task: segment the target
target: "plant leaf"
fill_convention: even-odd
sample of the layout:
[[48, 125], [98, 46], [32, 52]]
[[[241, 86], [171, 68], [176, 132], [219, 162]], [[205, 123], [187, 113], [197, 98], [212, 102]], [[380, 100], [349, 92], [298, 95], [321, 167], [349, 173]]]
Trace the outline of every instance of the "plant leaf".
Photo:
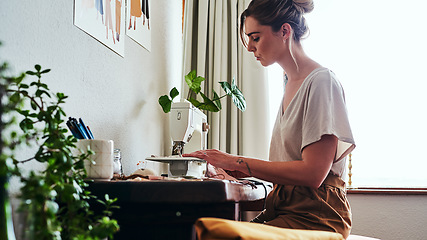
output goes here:
[[197, 95], [201, 90], [201, 81], [202, 83], [205, 79], [205, 78], [200, 76], [196, 76], [196, 72], [197, 71], [193, 70], [185, 76], [185, 80], [190, 89], [196, 93]]
[[31, 119], [25, 118], [27, 119], [22, 120], [19, 125], [21, 129], [25, 132], [29, 130], [29, 129], [33, 129], [34, 128], [33, 125], [33, 121], [29, 120]]
[[33, 101], [30, 102], [31, 107], [33, 110], [37, 110], [37, 106], [35, 102]]
[[58, 92], [56, 95], [58, 99], [60, 99], [64, 98], [65, 94], [64, 96], [64, 93], [62, 93]]
[[13, 77], [12, 80], [14, 83], [19, 84], [22, 82], [25, 77], [25, 75], [26, 74], [22, 73], [17, 77]]
[[42, 71], [41, 70], [41, 74], [43, 74], [47, 73], [51, 71], [51, 69], [46, 69]]
[[27, 89], [30, 87], [26, 84], [20, 84], [20, 88], [24, 88]]
[[19, 92], [17, 92], [13, 93], [10, 97], [10, 101], [15, 102], [15, 103], [19, 102], [21, 98]]
[[199, 93], [201, 90], [201, 83], [206, 79], [203, 77], [199, 76], [197, 77], [193, 80], [193, 83], [191, 88], [195, 93]]
[[227, 82], [220, 82], [220, 84], [223, 89], [226, 93], [227, 95], [231, 96], [233, 102], [239, 110], [243, 111], [242, 112], [246, 110], [246, 102], [244, 97], [242, 93], [235, 83], [235, 79], [233, 77], [231, 85]]
[[190, 71], [187, 75], [186, 74], [184, 78], [188, 86], [190, 86], [191, 85], [193, 80], [196, 76], [196, 72], [197, 71], [194, 70]]
[[36, 90], [35, 95], [36, 97], [40, 97], [43, 95], [41, 94], [45, 94], [49, 97], [51, 97], [49, 93], [48, 92], [44, 90], [38, 89], [39, 90]]
[[231, 89], [231, 85], [227, 82], [219, 82], [219, 83], [227, 95], [231, 95], [232, 93]]
[[234, 104], [235, 104], [237, 108], [243, 112], [246, 110], [246, 102], [244, 97], [241, 91], [237, 88], [236, 89], [232, 95], [232, 100]]
[[214, 89], [213, 92], [214, 98], [212, 98], [217, 100], [214, 101], [219, 110], [223, 109], [222, 108], [220, 98], [216, 92]]
[[235, 78], [233, 77], [231, 85], [231, 89], [233, 92], [236, 88], [237, 90], [237, 84], [236, 86]]
[[201, 91], [200, 94], [202, 97], [204, 101], [204, 102], [200, 104], [201, 105], [197, 107], [200, 108], [198, 109], [205, 110], [213, 112], [218, 112], [220, 109], [215, 103], [204, 94]]
[[197, 100], [196, 99], [189, 97], [191, 98], [187, 99], [190, 103], [192, 103], [195, 107], [200, 108], [198, 107], [202, 104]]
[[[40, 85], [39, 86], [46, 89], [47, 90], [49, 90], [48, 86], [47, 85], [47, 84], [40, 83]], [[42, 73], [43, 73], [43, 72], [42, 71]]]
[[178, 97], [179, 93], [179, 92], [176, 88], [175, 86], [172, 90], [171, 88], [170, 95], [172, 101], [177, 95]]
[[196, 77], [196, 70], [193, 70], [189, 72], [185, 77], [185, 79], [187, 79], [191, 81]]
[[164, 96], [159, 97], [159, 100], [158, 101], [162, 108], [165, 113], [166, 113], [170, 112], [171, 108], [172, 100], [166, 95], [162, 95]]

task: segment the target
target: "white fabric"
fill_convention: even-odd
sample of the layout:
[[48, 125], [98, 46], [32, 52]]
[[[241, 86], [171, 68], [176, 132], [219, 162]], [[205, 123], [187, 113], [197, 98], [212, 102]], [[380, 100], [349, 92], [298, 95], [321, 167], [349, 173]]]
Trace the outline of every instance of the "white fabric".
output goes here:
[[[218, 83], [220, 81], [231, 81], [234, 77], [238, 86], [242, 91], [247, 101], [247, 109], [243, 114], [235, 107], [230, 98], [221, 101], [223, 109], [217, 113], [208, 113], [208, 121], [211, 127], [208, 134], [208, 147], [225, 151], [230, 153], [267, 159], [268, 155], [269, 120], [267, 90], [266, 71], [242, 45], [239, 36], [239, 20], [241, 12], [249, 5], [250, 0], [185, 0], [184, 27], [184, 64], [183, 69], [184, 75], [196, 68], [198, 76], [203, 76], [207, 79], [202, 86], [203, 92], [212, 98], [212, 90], [214, 90], [221, 96], [225, 94]], [[182, 97], [187, 97], [188, 87], [183, 79], [183, 90]]]
[[331, 171], [342, 178], [346, 168], [346, 162], [345, 157], [355, 146], [348, 118], [345, 102], [344, 92], [341, 85], [336, 78], [332, 71], [326, 68], [318, 68], [311, 73], [304, 81], [284, 113], [280, 107], [273, 131], [269, 157], [271, 161], [287, 161], [302, 160], [302, 152], [303, 148], [311, 144], [320, 140], [323, 135], [330, 134], [334, 135], [339, 139], [336, 156]]

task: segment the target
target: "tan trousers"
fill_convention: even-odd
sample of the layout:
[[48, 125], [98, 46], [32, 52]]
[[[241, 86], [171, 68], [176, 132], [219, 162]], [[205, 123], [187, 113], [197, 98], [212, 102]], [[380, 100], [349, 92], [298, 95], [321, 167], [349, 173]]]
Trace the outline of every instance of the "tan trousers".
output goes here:
[[345, 183], [340, 177], [329, 174], [321, 186], [317, 189], [301, 186], [287, 186], [275, 184], [274, 188], [266, 198], [266, 208], [251, 222], [262, 223], [274, 226], [286, 228], [299, 229], [320, 230], [336, 232], [342, 234], [345, 239], [350, 234], [351, 226], [351, 210], [346, 195]]

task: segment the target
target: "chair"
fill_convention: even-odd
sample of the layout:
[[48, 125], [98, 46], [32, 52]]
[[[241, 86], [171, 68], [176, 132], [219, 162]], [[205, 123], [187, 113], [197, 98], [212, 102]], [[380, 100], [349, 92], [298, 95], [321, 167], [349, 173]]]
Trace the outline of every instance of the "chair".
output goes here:
[[[313, 230], [289, 229], [276, 227], [263, 224], [230, 220], [217, 218], [204, 217], [197, 220], [194, 226], [195, 234], [194, 238], [200, 240], [223, 239], [232, 239], [253, 240], [257, 239], [268, 240], [326, 240], [345, 240], [341, 234], [333, 232]], [[378, 240], [380, 239], [356, 235], [350, 235], [346, 240]]]

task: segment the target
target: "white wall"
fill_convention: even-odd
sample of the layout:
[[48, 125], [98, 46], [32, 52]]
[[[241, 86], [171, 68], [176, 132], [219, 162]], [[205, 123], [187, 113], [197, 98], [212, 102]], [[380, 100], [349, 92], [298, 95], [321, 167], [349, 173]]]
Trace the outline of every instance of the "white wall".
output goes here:
[[348, 194], [349, 201], [352, 209], [353, 217], [353, 223], [352, 234], [362, 235], [366, 236], [379, 238], [385, 240], [400, 240], [404, 239], [419, 240], [427, 239], [427, 195], [379, 195], [357, 194]]
[[[33, 68], [36, 63], [53, 70], [43, 78], [53, 92], [63, 92], [69, 96], [64, 108], [68, 116], [82, 117], [91, 128], [96, 139], [112, 139], [115, 143], [115, 147], [121, 149], [125, 174], [129, 175], [137, 169], [137, 162], [152, 154], [162, 155], [169, 146], [166, 118], [157, 101], [159, 96], [169, 92], [170, 88], [181, 82], [182, 54], [181, 18], [182, 12], [182, 1], [170, 0], [151, 0], [150, 24], [152, 32], [152, 51], [148, 52], [129, 37], [122, 35], [120, 40], [125, 42], [125, 55], [121, 57], [81, 30], [73, 25], [73, 0], [47, 1], [19, 0], [21, 1], [2, 1], [0, 9], [0, 41], [4, 42], [0, 50], [0, 61], [8, 61], [14, 73], [19, 73]], [[160, 170], [164, 168], [150, 163], [148, 167]], [[34, 164], [28, 163], [24, 168], [35, 168]]]

